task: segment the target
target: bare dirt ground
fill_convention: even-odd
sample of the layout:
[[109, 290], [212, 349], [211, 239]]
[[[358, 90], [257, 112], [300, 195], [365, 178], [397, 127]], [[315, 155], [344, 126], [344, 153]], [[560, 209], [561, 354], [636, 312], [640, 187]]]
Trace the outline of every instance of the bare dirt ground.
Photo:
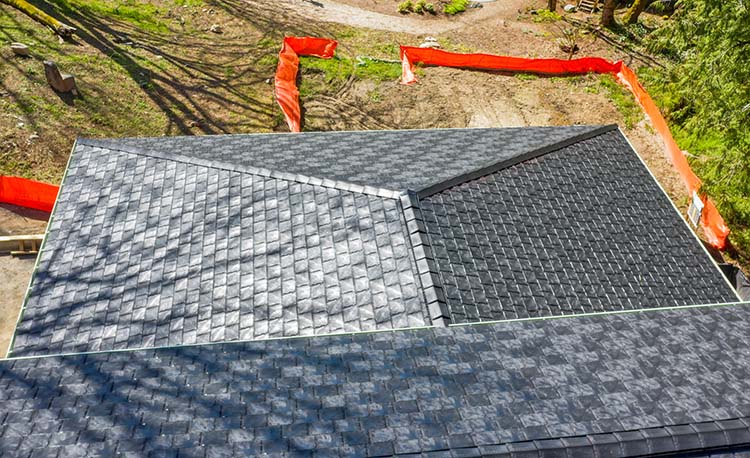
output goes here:
[[17, 320], [35, 262], [35, 258], [18, 258], [2, 255], [0, 259], [0, 276], [3, 280], [0, 285], [0, 358], [5, 357], [16, 325]]
[[[0, 254], [0, 308], [0, 358], [5, 356], [14, 331], [17, 319], [35, 263], [35, 257], [13, 257], [8, 254]], [[48, 214], [40, 212], [3, 204], [0, 204], [0, 235], [37, 234], [44, 233], [47, 222]]]

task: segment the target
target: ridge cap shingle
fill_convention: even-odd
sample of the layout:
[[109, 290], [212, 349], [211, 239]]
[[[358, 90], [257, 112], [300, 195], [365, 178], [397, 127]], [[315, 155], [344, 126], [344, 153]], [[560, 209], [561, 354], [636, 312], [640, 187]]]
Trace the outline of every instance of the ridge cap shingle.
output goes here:
[[468, 172], [462, 173], [445, 180], [441, 180], [427, 186], [420, 190], [416, 191], [419, 198], [425, 198], [445, 190], [499, 171], [529, 160], [539, 157], [575, 144], [601, 135], [608, 132], [614, 131], [619, 129], [616, 124], [607, 124], [609, 125], [593, 126], [589, 131], [573, 135], [563, 140], [559, 140], [537, 148], [502, 159], [498, 161], [492, 161], [485, 165]]
[[218, 160], [210, 160], [171, 152], [167, 153], [125, 144], [119, 144], [115, 141], [107, 139], [92, 139], [78, 137], [75, 144], [76, 148], [80, 146], [105, 149], [125, 153], [199, 166], [220, 170], [230, 171], [303, 184], [313, 183], [322, 187], [391, 199], [399, 199], [403, 191], [371, 186], [362, 186], [352, 182], [320, 176], [316, 176], [252, 166], [244, 164], [235, 164]]

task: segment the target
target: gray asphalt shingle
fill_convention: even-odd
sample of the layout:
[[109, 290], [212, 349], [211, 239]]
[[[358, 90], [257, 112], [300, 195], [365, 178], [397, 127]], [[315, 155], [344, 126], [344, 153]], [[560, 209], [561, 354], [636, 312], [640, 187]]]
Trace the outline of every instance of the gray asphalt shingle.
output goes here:
[[263, 168], [276, 171], [334, 180], [399, 191], [409, 189], [416, 191], [483, 167], [492, 162], [515, 156], [597, 130], [598, 126], [567, 126], [563, 127], [534, 127], [491, 129], [451, 129], [343, 132], [312, 132], [293, 135], [283, 134], [269, 134], [139, 138], [129, 138], [106, 141], [96, 140], [97, 144], [114, 148], [132, 148], [216, 162]]
[[523, 318], [657, 307], [734, 302], [738, 298], [626, 141], [619, 131], [611, 131], [423, 198], [419, 204], [444, 294], [454, 323]]
[[133, 348], [421, 326], [430, 324], [399, 199], [386, 198], [153, 157], [80, 145], [74, 153], [14, 345], [13, 356]]
[[387, 332], [194, 346], [178, 348], [32, 358], [0, 361], [0, 455], [25, 456], [37, 452], [63, 456], [113, 456], [118, 452], [135, 455], [244, 456], [268, 453], [276, 456], [329, 455], [365, 456], [438, 452], [459, 456], [526, 451], [532, 456], [566, 453], [576, 456], [622, 456], [747, 444], [750, 434], [750, 304]]

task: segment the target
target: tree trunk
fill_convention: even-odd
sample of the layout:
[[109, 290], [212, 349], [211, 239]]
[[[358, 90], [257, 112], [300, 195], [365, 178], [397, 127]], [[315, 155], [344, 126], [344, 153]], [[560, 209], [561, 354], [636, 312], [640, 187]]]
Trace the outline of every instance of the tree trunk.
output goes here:
[[556, 11], [556, 8], [557, 0], [548, 0], [548, 7], [549, 11], [554, 12]]
[[634, 0], [632, 5], [624, 15], [623, 20], [626, 24], [633, 24], [637, 23], [639, 16], [651, 2], [651, 0]]
[[602, 14], [601, 25], [605, 27], [611, 27], [614, 23], [614, 13], [616, 5], [616, 0], [605, 0], [602, 10]]
[[0, 0], [1, 3], [7, 4], [17, 9], [43, 25], [50, 27], [55, 33], [65, 38], [71, 36], [76, 30], [76, 29], [61, 22], [45, 13], [45, 12], [27, 2], [26, 0]]

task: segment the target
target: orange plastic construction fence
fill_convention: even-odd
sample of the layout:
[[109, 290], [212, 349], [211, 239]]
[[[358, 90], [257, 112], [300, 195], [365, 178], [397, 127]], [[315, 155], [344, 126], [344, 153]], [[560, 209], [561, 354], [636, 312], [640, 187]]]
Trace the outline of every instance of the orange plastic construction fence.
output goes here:
[[301, 111], [299, 103], [299, 92], [296, 84], [296, 80], [299, 67], [299, 55], [314, 56], [322, 58], [329, 58], [333, 57], [337, 44], [334, 40], [310, 37], [285, 37], [279, 56], [279, 61], [275, 77], [275, 92], [277, 101], [280, 106], [291, 131], [300, 133]]
[[59, 187], [44, 183], [17, 177], [7, 176], [0, 176], [0, 202], [44, 211], [51, 212], [57, 197]]
[[[514, 72], [521, 72], [560, 76], [589, 73], [604, 73], [614, 75], [621, 84], [630, 90], [641, 107], [664, 142], [667, 153], [689, 192], [700, 193], [701, 182], [691, 169], [687, 160], [673, 138], [665, 120], [650, 96], [639, 82], [634, 72], [620, 61], [614, 62], [602, 58], [590, 57], [571, 60], [553, 59], [535, 59], [483, 54], [466, 54], [454, 53], [431, 48], [421, 48], [401, 46], [400, 53], [402, 64], [402, 84], [410, 85], [416, 82], [413, 66], [417, 63], [429, 65]], [[709, 244], [718, 249], [726, 248], [729, 230], [712, 200], [702, 195], [704, 206], [701, 216], [701, 226]]]

